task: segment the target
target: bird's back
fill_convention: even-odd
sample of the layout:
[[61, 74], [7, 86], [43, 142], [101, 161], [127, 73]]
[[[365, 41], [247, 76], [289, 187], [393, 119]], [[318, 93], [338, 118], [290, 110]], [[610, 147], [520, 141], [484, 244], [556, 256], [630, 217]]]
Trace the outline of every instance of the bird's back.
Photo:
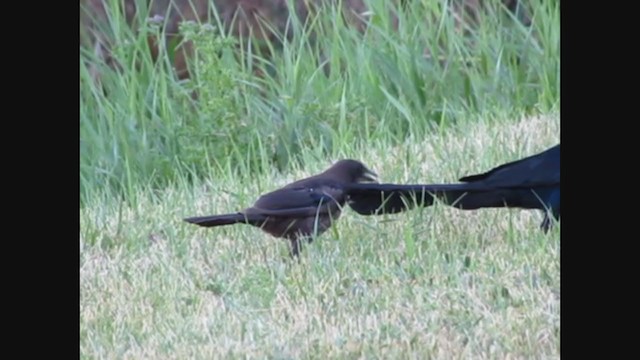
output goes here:
[[462, 182], [468, 183], [471, 187], [474, 183], [476, 184], [493, 188], [525, 188], [555, 186], [560, 184], [560, 146], [559, 144], [543, 152], [529, 157], [504, 164], [484, 173], [464, 177], [459, 179]]

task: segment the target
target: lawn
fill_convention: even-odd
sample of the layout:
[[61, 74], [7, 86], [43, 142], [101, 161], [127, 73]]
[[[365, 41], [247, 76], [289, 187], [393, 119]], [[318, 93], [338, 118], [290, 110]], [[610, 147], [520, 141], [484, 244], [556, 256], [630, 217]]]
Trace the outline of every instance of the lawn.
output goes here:
[[[449, 14], [416, 1], [412, 10], [401, 13], [401, 26], [395, 31], [381, 12], [363, 36], [328, 15], [312, 25], [323, 35], [312, 39], [307, 32], [284, 43], [272, 59], [247, 54], [245, 43], [237, 57], [235, 45], [202, 26], [184, 30], [200, 46], [193, 79], [178, 82], [163, 63], [146, 58], [145, 43], [114, 20], [113, 30], [125, 39], [114, 54], [124, 64], [139, 64], [115, 70], [103, 67], [102, 85], [95, 84], [86, 65], [80, 66], [80, 353], [82, 358], [287, 358], [560, 358], [560, 225], [545, 234], [539, 230], [542, 213], [515, 209], [459, 210], [440, 204], [395, 215], [365, 217], [347, 209], [334, 227], [304, 248], [299, 262], [289, 260], [287, 244], [245, 224], [206, 229], [182, 222], [183, 217], [234, 212], [252, 204], [260, 194], [321, 171], [342, 158], [358, 159], [378, 173], [382, 182], [411, 183], [446, 183], [546, 149], [560, 142], [559, 9], [557, 2], [531, 2], [534, 16], [530, 28], [501, 17], [489, 16], [469, 35], [458, 32]], [[321, 47], [333, 64], [327, 76], [318, 62]], [[271, 70], [258, 78], [248, 64], [269, 64]], [[424, 56], [425, 45], [451, 61], [440, 62]], [[83, 62], [101, 64], [88, 52], [80, 52]], [[436, 19], [435, 23], [424, 22], [428, 15]]]

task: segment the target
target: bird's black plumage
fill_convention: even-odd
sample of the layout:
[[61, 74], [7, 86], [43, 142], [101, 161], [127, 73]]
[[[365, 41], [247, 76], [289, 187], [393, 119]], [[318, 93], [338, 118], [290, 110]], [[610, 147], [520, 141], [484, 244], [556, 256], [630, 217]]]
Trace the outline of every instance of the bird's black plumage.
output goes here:
[[396, 184], [375, 184], [371, 186], [351, 184], [344, 190], [349, 194], [349, 206], [361, 215], [402, 212], [415, 206], [432, 206], [435, 197], [456, 208], [468, 210], [495, 207], [509, 207], [529, 209], [539, 209], [545, 211], [545, 216], [541, 226], [547, 232], [552, 224], [549, 214], [556, 220], [560, 219], [560, 144], [535, 155], [501, 165], [487, 172], [463, 177], [460, 184], [412, 184], [408, 185]]

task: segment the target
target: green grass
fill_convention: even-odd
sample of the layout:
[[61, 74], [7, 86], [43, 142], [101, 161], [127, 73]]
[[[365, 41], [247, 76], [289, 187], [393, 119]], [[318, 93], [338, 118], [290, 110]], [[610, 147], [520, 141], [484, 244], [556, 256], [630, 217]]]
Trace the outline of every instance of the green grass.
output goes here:
[[[284, 171], [301, 162], [306, 151], [329, 158], [354, 146], [366, 146], [379, 141], [401, 144], [409, 137], [419, 138], [435, 131], [447, 131], [458, 122], [502, 114], [514, 117], [549, 113], [559, 108], [559, 6], [557, 2], [532, 0], [533, 27], [528, 28], [493, 9], [467, 37], [457, 30], [452, 17], [438, 1], [430, 2], [413, 1], [407, 10], [399, 10], [401, 19], [398, 31], [392, 31], [392, 20], [384, 8], [386, 1], [375, 0], [371, 25], [364, 35], [349, 27], [330, 8], [311, 20], [306, 29], [291, 21], [295, 36], [278, 46], [274, 56], [266, 59], [258, 55], [257, 45], [246, 39], [233, 40], [212, 26], [183, 26], [184, 34], [195, 42], [198, 53], [193, 65], [194, 77], [187, 81], [177, 81], [168, 69], [171, 47], [155, 64], [150, 57], [145, 36], [163, 32], [147, 22], [142, 13], [138, 33], [127, 31], [121, 17], [114, 16], [107, 31], [115, 34], [113, 57], [122, 66], [118, 72], [103, 65], [89, 51], [81, 51], [80, 84], [80, 151], [81, 203], [107, 186], [129, 199], [134, 196], [134, 185], [146, 185], [158, 189], [189, 176], [201, 177], [230, 170], [267, 172], [274, 167]], [[102, 87], [95, 86], [86, 64], [92, 64], [102, 70]], [[320, 59], [328, 59], [331, 71], [327, 77]], [[253, 76], [255, 68], [265, 69], [265, 78]], [[200, 101], [193, 101], [190, 96], [196, 90]]]
[[[287, 244], [245, 224], [206, 230], [180, 221], [185, 216], [232, 212], [253, 203], [258, 194], [326, 168], [333, 160], [306, 157], [304, 169], [298, 167], [286, 175], [238, 176], [232, 174], [204, 179], [194, 186], [182, 182], [156, 193], [140, 188], [135, 207], [124, 205], [114, 197], [93, 198], [81, 212], [81, 325], [81, 353], [83, 358], [217, 358], [225, 356], [271, 358], [411, 357], [454, 358], [558, 358], [560, 346], [560, 309], [559, 226], [545, 236], [538, 228], [542, 215], [534, 211], [491, 209], [467, 212], [439, 205], [392, 216], [364, 217], [347, 210], [335, 227], [304, 248], [300, 264], [289, 261]], [[543, 150], [558, 141], [559, 116], [544, 117], [467, 123], [454, 132], [409, 141], [397, 146], [381, 143], [340, 156], [360, 158], [380, 173], [384, 182], [447, 181]]]
[[[334, 227], [304, 249], [300, 263], [290, 262], [286, 243], [243, 224], [207, 230], [182, 222], [182, 217], [237, 211], [251, 204], [259, 194], [323, 170], [341, 157], [359, 159], [381, 175], [381, 181], [405, 183], [448, 182], [542, 150], [560, 141], [559, 3], [531, 1], [532, 28], [526, 28], [494, 10], [465, 38], [439, 2], [414, 1], [408, 10], [400, 11], [401, 26], [394, 32], [382, 0], [373, 0], [372, 25], [365, 34], [358, 34], [329, 9], [303, 29], [293, 20], [294, 36], [279, 46], [273, 58], [259, 57], [255, 43], [232, 39], [208, 27], [186, 26], [184, 32], [199, 48], [193, 79], [178, 82], [168, 69], [172, 48], [157, 63], [150, 59], [144, 34], [162, 32], [152, 24], [140, 25], [138, 34], [128, 30], [121, 17], [112, 17], [107, 29], [118, 41], [113, 54], [122, 69], [108, 69], [88, 51], [81, 50], [80, 83], [80, 288], [80, 353], [83, 358], [398, 358], [560, 358], [560, 227], [545, 235], [538, 229], [542, 216], [539, 212], [502, 209], [463, 211], [438, 205], [392, 216], [364, 217], [347, 210]], [[91, 81], [88, 63], [102, 70], [101, 87]], [[329, 59], [332, 71], [326, 76], [318, 58]], [[257, 66], [266, 69], [264, 79], [252, 75]], [[190, 98], [194, 89], [199, 95], [197, 102]]]

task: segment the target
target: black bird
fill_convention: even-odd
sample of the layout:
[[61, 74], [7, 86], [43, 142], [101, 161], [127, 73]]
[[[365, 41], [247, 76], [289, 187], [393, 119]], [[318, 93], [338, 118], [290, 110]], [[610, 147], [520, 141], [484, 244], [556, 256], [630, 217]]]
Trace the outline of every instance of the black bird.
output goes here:
[[387, 184], [377, 184], [373, 186], [350, 185], [345, 191], [349, 193], [350, 200], [349, 206], [361, 215], [370, 215], [382, 213], [395, 213], [407, 210], [415, 206], [428, 206], [433, 204], [434, 196], [451, 206], [461, 209], [468, 210], [483, 208], [508, 207], [543, 210], [545, 214], [541, 227], [546, 233], [552, 225], [550, 214], [556, 221], [560, 220], [560, 143], [558, 145], [535, 155], [501, 165], [485, 173], [463, 177], [458, 180], [465, 183], [457, 184], [411, 185]]
[[310, 243], [315, 235], [319, 235], [326, 231], [339, 217], [348, 195], [344, 190], [347, 185], [365, 181], [376, 181], [376, 174], [359, 161], [347, 159], [338, 162], [322, 173], [294, 182], [274, 191], [261, 196], [253, 205], [240, 212], [230, 214], [185, 218], [186, 222], [206, 227], [229, 225], [238, 223], [249, 224], [260, 228], [273, 236], [286, 239], [291, 242], [291, 256], [298, 256], [300, 249], [300, 240], [306, 237]]

